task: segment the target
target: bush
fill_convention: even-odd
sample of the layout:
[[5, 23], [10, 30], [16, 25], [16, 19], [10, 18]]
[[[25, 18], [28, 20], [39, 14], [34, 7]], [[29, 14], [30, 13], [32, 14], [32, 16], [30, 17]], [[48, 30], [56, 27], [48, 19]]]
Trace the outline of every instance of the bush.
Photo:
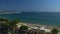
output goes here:
[[58, 34], [59, 30], [58, 32], [58, 29], [54, 28], [52, 31], [52, 34]]
[[28, 30], [28, 27], [24, 25], [23, 24], [20, 28], [20, 30]]

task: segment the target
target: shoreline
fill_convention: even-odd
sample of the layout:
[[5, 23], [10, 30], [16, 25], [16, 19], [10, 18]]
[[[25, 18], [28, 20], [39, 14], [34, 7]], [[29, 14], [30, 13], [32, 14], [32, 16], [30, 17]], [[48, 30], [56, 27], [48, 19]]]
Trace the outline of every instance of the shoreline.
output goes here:
[[53, 25], [43, 24], [31, 23], [26, 22], [28, 23], [24, 22], [19, 22], [22, 23], [31, 24], [40, 25], [51, 26], [55, 27], [53, 26], [59, 27], [60, 27], [60, 26], [56, 25]]
[[32, 27], [42, 28], [43, 27], [47, 29], [51, 29], [51, 30], [55, 28], [59, 30], [60, 33], [60, 27], [59, 26], [55, 26], [47, 25], [39, 24], [35, 24], [23, 22], [18, 22], [21, 23], [22, 23], [28, 26], [29, 28]]
[[55, 28], [60, 29], [60, 27], [58, 26], [53, 26], [49, 25], [39, 24], [29, 23], [23, 22], [19, 22], [22, 23], [27, 24], [29, 26], [35, 26], [42, 27], [43, 26], [47, 28], [52, 28], [50, 29]]

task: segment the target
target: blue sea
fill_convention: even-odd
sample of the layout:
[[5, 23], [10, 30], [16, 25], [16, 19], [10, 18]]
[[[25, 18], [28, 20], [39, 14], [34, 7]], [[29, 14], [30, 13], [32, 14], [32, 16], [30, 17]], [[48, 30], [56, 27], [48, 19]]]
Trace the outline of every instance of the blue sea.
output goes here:
[[21, 12], [21, 13], [9, 14], [0, 14], [0, 17], [4, 18], [5, 17], [6, 17], [11, 20], [16, 19], [20, 19], [21, 22], [31, 23], [38, 24], [42, 24], [49, 25], [53, 25], [60, 26], [60, 12]]

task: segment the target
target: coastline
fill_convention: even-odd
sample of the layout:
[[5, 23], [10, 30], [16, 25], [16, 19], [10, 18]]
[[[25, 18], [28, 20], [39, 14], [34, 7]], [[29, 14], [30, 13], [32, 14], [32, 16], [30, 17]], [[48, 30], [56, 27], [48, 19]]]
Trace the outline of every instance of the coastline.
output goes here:
[[47, 29], [50, 29], [51, 30], [55, 28], [59, 30], [60, 33], [60, 27], [59, 26], [55, 26], [47, 25], [39, 24], [35, 24], [23, 22], [18, 22], [25, 25], [29, 27], [29, 29], [33, 28], [34, 30], [35, 28], [39, 29], [43, 27]]
[[19, 22], [25, 24], [29, 26], [39, 27], [39, 28], [43, 26], [46, 28], [53, 29], [51, 28], [55, 28], [60, 29], [60, 27], [58, 26], [53, 26], [49, 25], [39, 24], [28, 23], [24, 22]]

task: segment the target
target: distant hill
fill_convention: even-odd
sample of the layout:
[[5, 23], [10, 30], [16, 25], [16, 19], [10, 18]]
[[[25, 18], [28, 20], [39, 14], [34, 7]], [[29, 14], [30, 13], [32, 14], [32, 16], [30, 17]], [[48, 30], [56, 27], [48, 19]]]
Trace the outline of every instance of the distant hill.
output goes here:
[[22, 12], [12, 11], [0, 11], [0, 14], [11, 14], [16, 13], [20, 13]]

